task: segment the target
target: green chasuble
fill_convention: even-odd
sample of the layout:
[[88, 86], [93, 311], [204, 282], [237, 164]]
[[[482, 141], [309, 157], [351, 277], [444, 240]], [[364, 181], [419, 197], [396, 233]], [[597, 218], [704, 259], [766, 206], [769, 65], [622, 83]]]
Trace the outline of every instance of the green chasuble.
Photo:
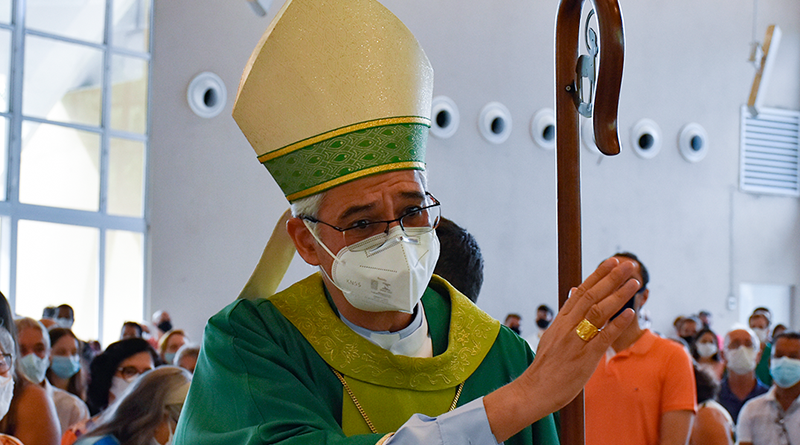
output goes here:
[[[532, 361], [533, 355], [527, 343], [481, 311], [443, 280], [434, 276], [422, 299], [434, 351], [433, 358], [415, 358], [393, 355], [356, 334], [340, 321], [325, 294], [320, 274], [315, 274], [266, 300], [237, 300], [209, 320], [190, 391], [176, 432], [175, 443], [179, 445], [276, 444], [375, 444], [387, 433], [393, 432], [414, 413], [436, 416], [448, 411], [459, 383], [464, 383], [457, 405], [461, 406], [498, 388], [520, 375]], [[548, 416], [504, 442], [508, 444], [558, 444], [553, 416]], [[340, 372], [379, 433], [372, 435], [332, 368]]]

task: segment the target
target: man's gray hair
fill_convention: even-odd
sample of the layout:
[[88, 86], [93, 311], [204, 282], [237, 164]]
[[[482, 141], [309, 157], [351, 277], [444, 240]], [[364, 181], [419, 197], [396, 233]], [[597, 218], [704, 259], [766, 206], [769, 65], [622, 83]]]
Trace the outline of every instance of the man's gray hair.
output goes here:
[[760, 340], [753, 330], [746, 325], [739, 323], [732, 326], [725, 335], [723, 347], [727, 349], [730, 343], [730, 336], [731, 332], [739, 330], [747, 331], [751, 338], [753, 346], [752, 349], [760, 349]]

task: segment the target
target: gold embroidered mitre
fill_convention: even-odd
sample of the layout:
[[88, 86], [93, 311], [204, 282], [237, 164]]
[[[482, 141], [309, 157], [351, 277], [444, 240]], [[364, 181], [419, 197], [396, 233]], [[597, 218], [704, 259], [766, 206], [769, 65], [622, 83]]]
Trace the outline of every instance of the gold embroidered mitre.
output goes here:
[[387, 171], [407, 169], [425, 170], [424, 156], [430, 122], [433, 70], [424, 52], [415, 38], [400, 20], [375, 0], [287, 0], [257, 45], [243, 73], [232, 116], [290, 202], [364, 176]]

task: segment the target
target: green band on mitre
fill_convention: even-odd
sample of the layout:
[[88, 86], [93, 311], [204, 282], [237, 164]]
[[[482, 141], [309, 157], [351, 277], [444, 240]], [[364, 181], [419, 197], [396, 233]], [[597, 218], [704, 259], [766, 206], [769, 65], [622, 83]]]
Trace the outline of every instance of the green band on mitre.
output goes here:
[[399, 123], [359, 129], [311, 144], [262, 162], [276, 181], [290, 202], [315, 194], [344, 183], [366, 176], [388, 171], [408, 169], [424, 170], [425, 151], [429, 129], [427, 125], [419, 123]]

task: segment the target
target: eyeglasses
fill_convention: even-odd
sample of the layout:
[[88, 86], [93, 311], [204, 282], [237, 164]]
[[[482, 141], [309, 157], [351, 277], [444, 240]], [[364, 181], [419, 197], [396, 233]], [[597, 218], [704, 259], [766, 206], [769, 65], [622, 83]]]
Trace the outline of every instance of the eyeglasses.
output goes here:
[[[413, 207], [405, 212], [398, 218], [392, 220], [378, 221], [371, 221], [367, 219], [360, 219], [352, 223], [349, 227], [341, 228], [309, 216], [300, 216], [304, 220], [314, 223], [321, 223], [342, 233], [345, 245], [351, 247], [351, 250], [365, 250], [382, 246], [386, 242], [392, 224], [397, 222], [406, 237], [413, 238], [432, 231], [438, 226], [441, 214], [440, 207], [441, 203], [431, 194], [426, 191], [426, 201], [433, 203], [419, 207]], [[370, 238], [369, 243], [355, 247], [353, 245]], [[384, 238], [370, 239], [378, 235], [384, 234]]]
[[140, 371], [139, 369], [133, 366], [128, 366], [124, 367], [121, 367], [116, 370], [121, 374], [123, 379], [130, 382], [137, 377], [142, 374], [146, 372], [151, 370], [152, 368], [145, 369]]
[[4, 374], [10, 370], [13, 366], [13, 355], [11, 354], [6, 353], [2, 353], [3, 360], [1, 361], [0, 362], [0, 374]]

